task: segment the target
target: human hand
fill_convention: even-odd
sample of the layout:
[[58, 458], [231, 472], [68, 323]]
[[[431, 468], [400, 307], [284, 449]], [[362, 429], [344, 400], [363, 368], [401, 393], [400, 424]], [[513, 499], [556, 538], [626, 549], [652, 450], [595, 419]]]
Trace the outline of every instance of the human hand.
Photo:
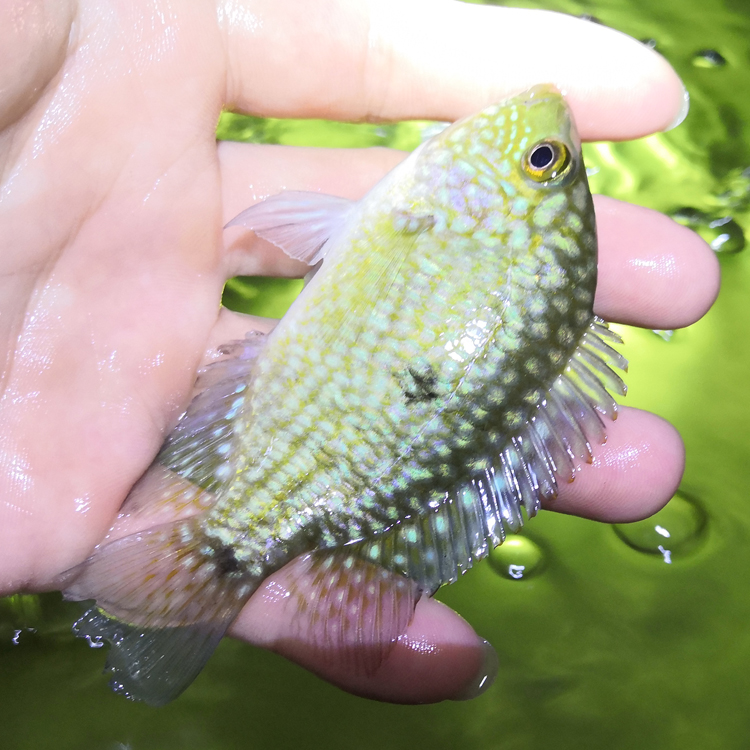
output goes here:
[[[217, 345], [264, 324], [217, 308], [225, 279], [238, 274], [301, 275], [306, 269], [263, 241], [225, 243], [221, 226], [246, 206], [282, 189], [306, 189], [357, 197], [404, 156], [383, 150], [344, 153], [214, 142], [215, 123], [223, 106], [263, 115], [359, 120], [454, 119], [538, 82], [555, 82], [567, 95], [584, 139], [623, 139], [665, 128], [678, 117], [683, 101], [682, 87], [667, 64], [649, 49], [602, 26], [543, 12], [478, 7], [438, 1], [312, 0], [303, 5], [290, 0], [198, 2], [45, 2], [6, 4], [0, 11], [0, 175], [0, 261], [3, 265], [0, 325], [4, 355], [0, 417], [0, 591], [43, 590], [62, 571], [82, 561], [108, 531], [126, 494], [151, 460], [189, 398], [197, 366], [210, 360]], [[717, 292], [716, 259], [694, 234], [656, 213], [603, 198], [596, 203], [600, 237], [600, 279], [595, 311], [605, 319], [658, 328], [680, 327], [702, 316]], [[435, 600], [421, 600], [408, 632], [374, 676], [364, 677], [314, 660], [304, 644], [285, 641], [283, 570], [253, 597], [233, 626], [233, 635], [284, 653], [351, 691], [391, 700], [420, 702], [458, 696], [476, 685], [487, 652], [468, 624]], [[680, 438], [668, 424], [645, 412], [624, 408], [605, 445], [554, 503], [554, 508], [608, 522], [649, 516], [670, 497], [681, 476], [683, 456]]]

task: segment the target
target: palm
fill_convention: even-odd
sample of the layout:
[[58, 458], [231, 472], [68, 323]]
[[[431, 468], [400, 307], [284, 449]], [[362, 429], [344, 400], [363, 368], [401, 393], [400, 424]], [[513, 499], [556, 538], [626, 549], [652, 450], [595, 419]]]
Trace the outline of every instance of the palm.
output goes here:
[[[0, 19], [0, 46], [7, 60], [0, 69], [0, 274], [0, 332], [4, 353], [0, 418], [0, 592], [45, 586], [61, 571], [81, 561], [104, 536], [129, 488], [148, 465], [190, 394], [196, 369], [210, 347], [250, 326], [219, 315], [220, 291], [234, 272], [294, 272], [278, 254], [225, 247], [221, 227], [229, 216], [265, 195], [289, 187], [355, 195], [400, 157], [386, 152], [327, 157], [305, 151], [283, 152], [240, 146], [216, 148], [213, 131], [221, 108], [229, 103], [267, 114], [346, 118], [455, 117], [528, 83], [553, 79], [565, 84], [586, 137], [631, 137], [661, 126], [673, 118], [680, 91], [666, 66], [605, 30], [584, 23], [570, 28], [583, 39], [570, 50], [592, 48], [611, 64], [591, 72], [587, 61], [541, 58], [527, 79], [492, 80], [493, 71], [504, 69], [492, 55], [512, 54], [525, 18], [488, 9], [434, 5], [439, 12], [424, 17], [417, 4], [399, 7], [399, 24], [379, 10], [388, 3], [317, 1], [320, 15], [298, 20], [286, 1], [241, 3], [211, 4], [188, 1], [162, 5], [144, 2], [81, 3], [67, 44], [74, 4], [57, 3], [48, 24], [14, 26]], [[632, 215], [625, 207], [602, 219], [603, 249], [599, 312], [612, 318], [665, 328], [691, 322], [711, 302], [716, 276], [712, 260], [676, 227], [663, 230], [684, 252], [677, 262], [685, 279], [697, 281], [691, 295], [665, 290], [656, 273], [651, 284], [605, 271], [626, 265], [632, 246], [647, 254], [657, 240], [637, 236]], [[673, 433], [645, 415], [626, 419], [608, 448], [611, 457], [627, 440], [651, 430], [656, 452], [643, 449], [643, 500], [621, 476], [615, 477], [636, 500], [629, 508], [607, 509], [601, 501], [602, 485], [619, 471], [616, 460], [577, 484], [578, 496], [562, 497], [560, 508], [602, 518], [643, 514], [665, 500], [679, 473], [680, 449]], [[239, 634], [273, 646], [273, 636], [252, 623], [260, 601], [255, 596], [236, 628]], [[404, 699], [443, 697], [467, 679], [454, 669], [446, 692], [419, 692], [411, 676], [399, 695]], [[447, 33], [454, 39], [455, 23], [465, 24], [464, 51], [457, 50], [451, 64], [468, 61], [466, 69], [444, 67]], [[388, 34], [411, 24], [421, 32], [403, 37], [435, 40], [412, 53]], [[340, 675], [332, 677], [354, 690], [390, 696], [387, 673], [377, 688]], [[606, 253], [608, 222], [629, 228]], [[432, 626], [442, 617], [441, 632], [462, 630], [449, 616], [432, 611]], [[613, 280], [633, 287], [629, 296], [615, 290]], [[476, 651], [476, 637], [461, 631], [461, 639]], [[322, 22], [328, 13], [341, 17], [338, 26]], [[614, 80], [623, 69], [634, 81]], [[559, 19], [548, 32], [557, 38]], [[534, 34], [545, 33], [537, 19]]]
[[[146, 466], [188, 395], [216, 315], [224, 276], [222, 265], [220, 179], [213, 130], [223, 97], [221, 68], [205, 78], [198, 100], [185, 103], [174, 89], [174, 75], [191, 71], [190, 54], [175, 55], [168, 64], [149, 65], [134, 75], [127, 72], [134, 59], [107, 48], [103, 53], [109, 61], [106, 72], [72, 55], [62, 64], [65, 77], [36, 104], [20, 127], [20, 147], [12, 162], [25, 168], [20, 178], [35, 185], [33, 200], [0, 216], [5, 283], [14, 296], [5, 333], [9, 351], [1, 410], [7, 471], [3, 477], [0, 528], [4, 587], [42, 583], [80, 558], [102, 537], [130, 486]], [[45, 121], [64, 107], [72, 112], [71, 120], [45, 128]]]

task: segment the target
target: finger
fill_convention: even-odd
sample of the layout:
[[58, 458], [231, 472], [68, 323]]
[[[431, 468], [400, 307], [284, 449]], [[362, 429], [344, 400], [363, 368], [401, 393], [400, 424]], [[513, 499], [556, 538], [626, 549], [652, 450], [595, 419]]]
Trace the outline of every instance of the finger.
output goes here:
[[232, 107], [266, 116], [321, 117], [350, 120], [371, 120], [421, 118], [452, 120], [541, 82], [555, 83], [569, 98], [582, 136], [591, 139], [625, 139], [668, 128], [685, 115], [686, 94], [677, 76], [665, 60], [644, 45], [612, 29], [558, 13], [480, 6], [441, 0], [310, 0], [301, 14], [295, 0], [261, 4], [246, 1], [245, 13], [220, 11], [229, 62], [228, 102]]
[[595, 302], [595, 312], [607, 320], [650, 328], [671, 329], [690, 325], [706, 313], [718, 295], [720, 278], [719, 264], [715, 254], [698, 235], [658, 212], [624, 203], [604, 196], [594, 196], [600, 248], [598, 283]]
[[491, 685], [497, 670], [497, 658], [490, 645], [478, 636], [467, 622], [443, 604], [427, 597], [420, 599], [406, 633], [397, 640], [383, 664], [372, 674], [366, 674], [320, 653], [312, 644], [301, 641], [292, 629], [284, 599], [288, 595], [282, 574], [267, 580], [253, 596], [231, 628], [230, 635], [277, 652], [345, 690], [361, 696], [397, 703], [430, 703], [450, 699], [461, 700], [478, 695]]
[[[671, 329], [691, 324], [704, 314], [717, 296], [719, 285], [719, 267], [715, 255], [697, 234], [655, 211], [596, 195], [595, 202], [599, 235], [599, 280], [595, 305], [596, 313], [608, 320], [651, 328]], [[323, 149], [252, 145], [225, 142], [219, 147], [225, 222], [249, 205], [284, 189], [315, 190], [351, 198], [359, 198], [379, 179], [407, 156], [403, 152], [384, 149]], [[227, 244], [227, 276], [240, 274], [255, 275], [301, 276], [309, 270], [305, 265], [287, 258], [281, 250], [240, 228], [233, 228], [224, 233]]]
[[545, 504], [545, 508], [610, 523], [634, 521], [650, 516], [666, 504], [678, 487], [684, 468], [684, 446], [678, 432], [672, 425], [652, 413], [631, 408], [621, 408], [617, 421], [607, 425], [608, 440], [605, 445], [594, 447], [593, 463], [582, 467], [572, 483], [561, 483], [559, 497]]

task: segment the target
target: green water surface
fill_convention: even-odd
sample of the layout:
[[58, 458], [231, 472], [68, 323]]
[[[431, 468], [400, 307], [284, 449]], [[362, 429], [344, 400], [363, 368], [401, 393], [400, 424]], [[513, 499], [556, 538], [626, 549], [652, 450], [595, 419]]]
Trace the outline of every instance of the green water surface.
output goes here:
[[[750, 503], [747, 483], [749, 451], [747, 385], [750, 378], [750, 253], [743, 249], [750, 218], [750, 139], [750, 3], [737, 0], [602, 0], [571, 3], [561, 1], [517, 4], [591, 15], [640, 39], [652, 39], [681, 75], [692, 95], [691, 114], [679, 130], [631, 144], [587, 146], [592, 189], [675, 214], [712, 242], [722, 258], [723, 286], [718, 303], [704, 320], [671, 336], [623, 328], [630, 363], [628, 403], [662, 414], [679, 428], [687, 445], [688, 464], [680, 495], [654, 520], [617, 528], [545, 512], [531, 522], [518, 544], [502, 549], [440, 595], [497, 647], [501, 666], [496, 684], [477, 701], [414, 707], [384, 705], [348, 696], [275, 655], [226, 640], [194, 685], [177, 701], [161, 710], [130, 703], [110, 693], [101, 674], [105, 654], [72, 637], [69, 626], [80, 610], [54, 595], [0, 599], [0, 747], [10, 750], [222, 749], [267, 747], [537, 749], [735, 749], [750, 747]], [[227, 115], [219, 126], [221, 137], [303, 145], [414, 147], [423, 135], [424, 123], [360, 126], [319, 122], [264, 121]], [[281, 315], [300, 287], [296, 281], [232, 280], [224, 296], [228, 305], [258, 314]]]

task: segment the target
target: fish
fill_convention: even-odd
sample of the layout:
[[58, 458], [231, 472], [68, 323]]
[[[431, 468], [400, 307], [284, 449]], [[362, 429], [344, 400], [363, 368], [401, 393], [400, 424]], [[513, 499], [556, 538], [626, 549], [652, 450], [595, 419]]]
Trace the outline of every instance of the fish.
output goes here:
[[300, 638], [352, 668], [372, 675], [407, 628], [419, 599], [458, 579], [555, 496], [606, 439], [607, 421], [615, 418], [627, 363], [615, 346], [622, 341], [593, 311], [597, 271], [597, 228], [578, 134], [565, 98], [552, 84], [541, 84], [456, 122], [426, 141], [358, 201], [304, 191], [285, 191], [252, 206], [229, 222], [267, 240], [311, 267], [306, 286], [269, 334], [252, 333], [221, 348], [222, 358], [199, 373], [193, 400], [123, 505], [122, 513], [159, 523], [96, 548], [89, 558], [65, 574], [62, 587], [66, 599], [95, 602], [73, 629], [95, 646], [110, 642], [107, 666], [115, 691], [159, 706], [177, 697], [196, 677], [239, 612], [267, 578], [296, 560], [288, 582], [288, 615]]

